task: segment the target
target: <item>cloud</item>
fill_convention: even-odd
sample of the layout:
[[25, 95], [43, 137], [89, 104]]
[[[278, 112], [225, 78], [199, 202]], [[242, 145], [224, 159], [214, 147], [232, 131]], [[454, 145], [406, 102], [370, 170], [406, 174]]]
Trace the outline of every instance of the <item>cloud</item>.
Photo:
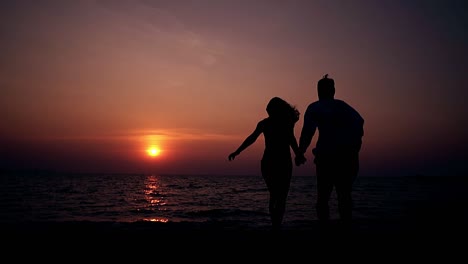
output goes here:
[[142, 130], [127, 132], [128, 134], [138, 138], [145, 137], [163, 137], [167, 139], [188, 140], [225, 140], [238, 139], [238, 137], [229, 134], [211, 133], [197, 129], [165, 129], [163, 130]]
[[95, 1], [93, 10], [98, 10], [96, 15], [111, 20], [113, 25], [133, 36], [133, 41], [141, 43], [145, 42], [151, 45], [157, 49], [168, 50], [172, 56], [171, 60], [177, 60], [182, 61], [186, 64], [194, 66], [210, 66], [216, 64], [219, 59], [223, 54], [223, 46], [219, 40], [214, 40], [209, 37], [188, 29], [184, 22], [169, 10], [152, 6], [140, 1], [128, 1], [123, 2], [109, 1]]

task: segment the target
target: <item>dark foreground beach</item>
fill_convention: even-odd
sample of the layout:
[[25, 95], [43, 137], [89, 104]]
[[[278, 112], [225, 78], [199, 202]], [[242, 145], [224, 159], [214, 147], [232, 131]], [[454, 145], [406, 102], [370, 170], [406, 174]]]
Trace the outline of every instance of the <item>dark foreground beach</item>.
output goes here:
[[345, 229], [337, 222], [333, 222], [326, 228], [320, 225], [317, 221], [307, 224], [302, 227], [286, 228], [278, 232], [273, 231], [268, 228], [258, 228], [250, 229], [236, 223], [165, 223], [145, 222], [123, 223], [97, 222], [25, 223], [3, 225], [0, 231], [3, 243], [1, 251], [3, 258], [28, 261], [33, 257], [35, 261], [57, 261], [61, 263], [64, 259], [82, 262], [97, 261], [150, 261], [158, 263], [162, 261], [221, 262], [279, 262], [294, 263], [313, 260], [359, 262], [380, 260], [395, 261], [426, 261], [442, 260], [449, 263], [466, 259], [466, 238], [468, 234], [465, 221], [421, 221], [417, 219], [402, 221], [369, 220], [355, 221], [349, 229]]
[[466, 219], [419, 219], [415, 218], [404, 220], [390, 220], [374, 219], [356, 220], [350, 225], [343, 225], [336, 220], [325, 226], [316, 221], [309, 222], [301, 226], [296, 225], [292, 228], [286, 226], [281, 230], [272, 230], [268, 227], [262, 228], [251, 228], [238, 223], [219, 222], [206, 222], [202, 223], [186, 222], [165, 223], [144, 221], [129, 223], [101, 222], [55, 222], [11, 223], [1, 225], [0, 231], [3, 239], [20, 243], [38, 242], [45, 240], [53, 242], [70, 242], [86, 240], [89, 244], [102, 242], [111, 243], [119, 243], [147, 241], [154, 245], [164, 245], [176, 240], [179, 245], [186, 244], [200, 243], [214, 245], [234, 242], [238, 245], [255, 245], [278, 244], [290, 245], [305, 244], [319, 244], [329, 242], [357, 242], [355, 246], [370, 245], [376, 243], [391, 244], [395, 247], [401, 246], [430, 245], [446, 246], [450, 244], [464, 243], [468, 233], [466, 225]]

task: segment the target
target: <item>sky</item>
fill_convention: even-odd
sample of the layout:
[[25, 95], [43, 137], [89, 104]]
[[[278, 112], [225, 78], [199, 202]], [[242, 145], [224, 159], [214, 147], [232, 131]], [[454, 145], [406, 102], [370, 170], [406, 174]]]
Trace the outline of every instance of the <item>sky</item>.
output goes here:
[[[296, 138], [300, 136], [303, 114], [308, 105], [317, 100], [316, 83], [325, 73], [335, 80], [336, 90], [335, 98], [344, 100], [358, 110], [365, 120], [360, 174], [370, 176], [441, 175], [462, 175], [467, 173], [468, 109], [465, 105], [468, 94], [468, 4], [464, 1], [388, 1], [295, 1], [258, 0], [250, 1], [225, 0], [117, 1], [30, 1], [0, 1], [0, 169], [44, 169], [78, 172], [255, 175], [260, 174], [260, 164], [264, 143], [261, 137], [232, 162], [226, 159], [255, 128], [257, 122], [266, 117], [266, 105], [273, 96], [281, 97], [297, 108], [302, 115], [295, 128]], [[311, 150], [316, 141], [317, 134], [307, 152], [307, 164], [293, 169], [293, 175], [316, 175]], [[152, 145], [160, 151], [155, 158], [147, 154]]]

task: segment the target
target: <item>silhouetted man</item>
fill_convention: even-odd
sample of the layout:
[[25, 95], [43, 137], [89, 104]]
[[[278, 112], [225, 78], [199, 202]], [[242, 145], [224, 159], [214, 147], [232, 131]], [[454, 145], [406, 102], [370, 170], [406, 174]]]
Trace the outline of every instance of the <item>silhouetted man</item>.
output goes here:
[[[340, 219], [348, 223], [352, 218], [352, 185], [359, 171], [359, 152], [361, 148], [362, 141], [364, 120], [356, 110], [343, 101], [334, 99], [335, 89], [334, 79], [328, 78], [328, 74], [318, 81], [317, 88], [318, 96], [319, 100], [310, 104], [307, 109], [304, 116], [304, 121], [299, 143], [299, 148], [302, 153], [305, 153], [312, 140], [317, 128], [319, 135], [316, 146], [312, 151], [316, 168], [317, 184], [317, 201], [316, 205], [317, 215], [320, 221], [329, 221], [329, 200], [334, 187], [337, 194], [338, 204], [338, 208]], [[297, 165], [303, 164], [305, 160], [299, 158], [295, 160]]]

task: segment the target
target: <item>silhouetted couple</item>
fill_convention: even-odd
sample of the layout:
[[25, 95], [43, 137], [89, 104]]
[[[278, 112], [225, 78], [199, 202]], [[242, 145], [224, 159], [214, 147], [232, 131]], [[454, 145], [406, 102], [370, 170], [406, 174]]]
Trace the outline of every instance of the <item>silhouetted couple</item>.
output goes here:
[[295, 163], [298, 167], [306, 162], [305, 153], [311, 142], [317, 128], [320, 134], [313, 152], [316, 171], [317, 183], [317, 196], [316, 207], [318, 219], [322, 222], [328, 222], [330, 218], [329, 211], [329, 200], [334, 187], [337, 194], [339, 215], [341, 221], [350, 222], [352, 218], [352, 186], [359, 170], [359, 154], [362, 142], [364, 120], [356, 110], [343, 101], [334, 99], [335, 89], [334, 80], [325, 75], [317, 84], [318, 100], [310, 104], [305, 112], [303, 126], [298, 145], [294, 132], [295, 123], [299, 120], [299, 111], [281, 98], [275, 97], [271, 99], [266, 108], [268, 117], [260, 121], [254, 131], [244, 141], [237, 150], [229, 155], [228, 159], [232, 160], [255, 141], [263, 133], [265, 141], [265, 147], [261, 163], [261, 171], [269, 192], [269, 211], [274, 229], [280, 229], [285, 212], [287, 196], [289, 192], [293, 166], [290, 148], [295, 152]]

